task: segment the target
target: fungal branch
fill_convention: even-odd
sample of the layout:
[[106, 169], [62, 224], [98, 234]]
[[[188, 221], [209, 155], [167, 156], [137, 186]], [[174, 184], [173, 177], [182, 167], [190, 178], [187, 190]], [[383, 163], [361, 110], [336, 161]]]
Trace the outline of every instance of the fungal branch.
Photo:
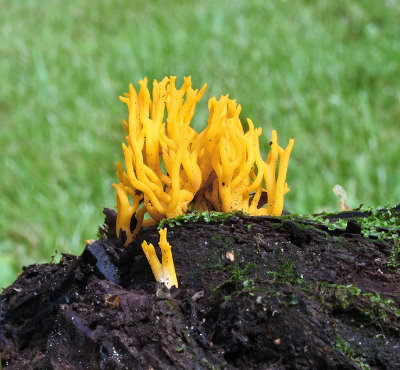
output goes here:
[[171, 247], [167, 240], [167, 229], [165, 228], [159, 231], [160, 238], [159, 245], [161, 251], [162, 261], [160, 262], [158, 258], [153, 244], [149, 244], [145, 241], [143, 241], [142, 246], [143, 251], [149, 263], [156, 281], [162, 283], [169, 289], [173, 286], [178, 287], [178, 283], [177, 279], [171, 251]]
[[[209, 115], [206, 128], [198, 134], [190, 125], [197, 103], [205, 92], [206, 84], [200, 90], [192, 88], [191, 78], [187, 76], [179, 90], [176, 86], [176, 77], [166, 77], [160, 82], [154, 80], [151, 95], [148, 86], [147, 77], [139, 82], [140, 88], [138, 94], [131, 83], [128, 92], [119, 99], [128, 106], [128, 120], [123, 122], [127, 134], [126, 143], [122, 144], [124, 155], [125, 169], [117, 162], [117, 175], [120, 182], [113, 185], [117, 193], [117, 236], [121, 236], [121, 230], [126, 234], [126, 244], [133, 240], [142, 226], [156, 224], [165, 218], [169, 218], [186, 213], [191, 210], [231, 212], [239, 210], [252, 215], [267, 215], [280, 216], [283, 210], [284, 196], [289, 190], [286, 180], [289, 158], [295, 141], [290, 138], [288, 146], [284, 149], [278, 145], [277, 132], [273, 129], [270, 145], [270, 150], [266, 160], [262, 160], [259, 144], [259, 138], [262, 132], [262, 128], [255, 128], [251, 119], [247, 120], [249, 128], [245, 133], [240, 118], [241, 106], [227, 95], [222, 95], [218, 101], [214, 96], [208, 101]], [[267, 196], [267, 203], [261, 200]]]
[[[196, 104], [205, 91], [206, 85], [199, 91], [192, 89], [190, 77], [185, 79], [183, 86], [178, 90], [175, 86], [175, 77], [165, 78], [160, 82], [154, 81], [152, 99], [147, 84], [147, 79], [140, 81], [140, 89], [138, 95], [131, 83], [130, 92], [119, 98], [128, 105], [129, 115], [128, 121], [122, 120], [127, 131], [126, 142], [122, 144], [124, 155], [126, 171], [123, 170], [121, 164], [117, 163], [117, 175], [121, 184], [112, 184], [117, 191], [117, 206], [118, 210], [117, 225], [117, 236], [122, 229], [126, 232], [128, 241], [132, 240], [142, 226], [145, 213], [149, 214], [151, 218], [146, 224], [156, 223], [165, 218], [173, 217], [186, 212], [189, 204], [200, 186], [202, 176], [197, 161], [197, 152], [192, 151], [192, 144], [197, 134], [190, 126], [190, 122], [193, 116]], [[163, 123], [166, 107], [167, 109], [167, 120]], [[135, 222], [131, 222], [132, 217], [136, 218]], [[161, 164], [166, 168], [163, 172]]]

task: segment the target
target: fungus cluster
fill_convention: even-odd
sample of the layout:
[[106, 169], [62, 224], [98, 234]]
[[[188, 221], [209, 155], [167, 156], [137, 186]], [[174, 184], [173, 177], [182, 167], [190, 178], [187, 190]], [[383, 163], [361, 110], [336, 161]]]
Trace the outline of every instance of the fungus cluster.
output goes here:
[[160, 82], [154, 80], [151, 95], [147, 83], [147, 77], [139, 82], [140, 88], [138, 94], [131, 83], [128, 91], [120, 100], [127, 104], [129, 113], [128, 120], [122, 120], [127, 133], [126, 142], [122, 144], [125, 162], [125, 169], [117, 162], [117, 175], [120, 182], [113, 185], [117, 193], [117, 236], [123, 231], [126, 236], [126, 243], [131, 242], [142, 226], [153, 225], [165, 218], [169, 218], [186, 213], [190, 210], [227, 212], [242, 211], [252, 215], [282, 215], [284, 196], [289, 190], [286, 181], [286, 176], [290, 155], [295, 141], [290, 138], [288, 146], [284, 149], [278, 145], [277, 132], [273, 129], [270, 144], [270, 151], [266, 160], [262, 160], [259, 144], [259, 138], [263, 129], [255, 127], [251, 120], [247, 119], [249, 129], [245, 132], [240, 118], [241, 106], [227, 95], [222, 95], [218, 101], [214, 96], [208, 101], [209, 114], [207, 127], [198, 134], [190, 125], [197, 103], [205, 92], [206, 84], [200, 90], [192, 88], [191, 77], [186, 77], [181, 88], [176, 88], [176, 77], [166, 77]]

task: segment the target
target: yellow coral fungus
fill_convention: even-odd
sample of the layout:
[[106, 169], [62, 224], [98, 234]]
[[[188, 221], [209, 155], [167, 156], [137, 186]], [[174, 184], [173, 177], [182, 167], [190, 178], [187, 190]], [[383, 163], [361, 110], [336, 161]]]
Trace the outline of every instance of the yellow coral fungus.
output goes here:
[[162, 262], [160, 263], [155, 250], [153, 244], [149, 244], [144, 240], [142, 244], [142, 248], [150, 265], [156, 281], [161, 282], [169, 289], [173, 286], [178, 287], [178, 283], [177, 279], [172, 255], [171, 251], [171, 247], [167, 240], [167, 229], [166, 228], [159, 230], [160, 237], [159, 246], [161, 250], [162, 256]]
[[[218, 102], [215, 98], [209, 99], [210, 115], [208, 127], [201, 133], [194, 144], [204, 148], [199, 158], [201, 168], [204, 175], [203, 186], [195, 198], [195, 208], [203, 210], [213, 210], [227, 212], [238, 210], [255, 215], [273, 215], [278, 216], [282, 214], [284, 195], [289, 191], [286, 181], [286, 175], [290, 154], [294, 144], [294, 139], [290, 140], [288, 146], [285, 150], [278, 145], [276, 131], [272, 130], [271, 149], [266, 161], [262, 161], [259, 145], [259, 138], [262, 128], [255, 129], [252, 121], [248, 119], [249, 130], [245, 133], [239, 117], [241, 106], [236, 104], [236, 100], [229, 100], [227, 96], [222, 96]], [[263, 191], [268, 194], [268, 202], [266, 208], [259, 208], [259, 202]], [[280, 158], [278, 177], [276, 173], [279, 156]], [[210, 141], [214, 145], [209, 145]]]
[[[140, 81], [140, 90], [138, 95], [131, 83], [130, 92], [120, 99], [127, 104], [129, 111], [129, 122], [123, 121], [128, 134], [126, 138], [127, 144], [123, 144], [126, 171], [122, 170], [121, 164], [117, 164], [117, 174], [121, 184], [113, 184], [117, 191], [117, 206], [118, 210], [117, 227], [117, 236], [121, 230], [125, 230], [129, 241], [135, 235], [136, 231], [128, 229], [128, 220], [143, 202], [144, 210], [139, 212], [148, 213], [156, 223], [166, 217], [172, 217], [186, 212], [188, 205], [201, 185], [201, 172], [197, 162], [197, 153], [192, 150], [191, 145], [197, 133], [190, 127], [190, 122], [193, 116], [196, 104], [205, 91], [206, 85], [199, 91], [192, 89], [190, 77], [185, 79], [183, 86], [178, 90], [175, 86], [175, 77], [163, 79], [160, 83], [154, 80], [153, 87], [152, 101], [147, 86], [147, 79]], [[129, 194], [133, 200], [133, 207], [127, 204]], [[167, 120], [163, 123], [166, 107], [167, 109]], [[161, 168], [160, 156], [165, 167], [166, 171]], [[137, 216], [138, 226], [142, 222]]]
[[[123, 146], [126, 170], [123, 170], [121, 164], [117, 164], [117, 173], [120, 183], [113, 185], [117, 192], [117, 235], [124, 229], [128, 242], [132, 240], [142, 226], [157, 223], [162, 219], [186, 213], [189, 209], [227, 211], [239, 210], [256, 215], [274, 215], [279, 216], [282, 212], [285, 193], [289, 191], [286, 181], [286, 176], [290, 154], [295, 140], [291, 139], [285, 150], [278, 145], [276, 130], [272, 130], [271, 147], [266, 162], [260, 157], [259, 138], [263, 129], [254, 127], [253, 121], [248, 120], [249, 129], [245, 133], [240, 118], [241, 106], [226, 95], [217, 100], [214, 96], [208, 101], [209, 115], [207, 126], [199, 135], [190, 125], [196, 105], [203, 95], [206, 85], [199, 91], [192, 88], [190, 77], [184, 79], [184, 83], [181, 88], [175, 88], [176, 77], [166, 77], [161, 82], [153, 81], [152, 97], [147, 86], [147, 79], [141, 80], [139, 93], [130, 85], [129, 91], [121, 100], [127, 104], [129, 112], [128, 121], [123, 121], [127, 133], [126, 142]], [[263, 208], [261, 199], [266, 192], [267, 204]], [[152, 220], [143, 220], [147, 212]]]

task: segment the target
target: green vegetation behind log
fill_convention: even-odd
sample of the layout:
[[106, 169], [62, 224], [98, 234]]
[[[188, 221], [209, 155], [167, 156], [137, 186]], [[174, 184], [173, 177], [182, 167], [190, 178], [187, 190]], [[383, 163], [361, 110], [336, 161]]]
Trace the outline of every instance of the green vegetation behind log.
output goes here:
[[[400, 8], [397, 1], [299, 0], [282, 1], [244, 0], [164, 1], [130, 2], [97, 0], [96, 5], [78, 0], [42, 2], [41, 1], [1, 1], [0, 24], [0, 72], [1, 79], [0, 106], [2, 159], [0, 165], [0, 288], [12, 282], [25, 264], [49, 261], [56, 251], [81, 254], [86, 239], [93, 238], [102, 216], [98, 210], [103, 206], [114, 207], [115, 198], [110, 186], [115, 176], [114, 162], [119, 160], [120, 138], [124, 131], [119, 122], [125, 110], [116, 100], [127, 89], [127, 81], [136, 81], [147, 75], [150, 80], [171, 74], [179, 76], [191, 75], [196, 86], [208, 81], [210, 89], [204, 99], [227, 92], [243, 104], [243, 117], [251, 116], [256, 125], [264, 127], [264, 135], [274, 128], [283, 134], [282, 143], [295, 136], [297, 142], [288, 181], [292, 190], [286, 200], [287, 210], [304, 213], [336, 209], [336, 200], [330, 189], [337, 182], [347, 190], [352, 208], [362, 203], [376, 206], [398, 201], [400, 197], [400, 176], [398, 134], [400, 77], [398, 63], [400, 56]], [[196, 129], [205, 128], [207, 103], [199, 105], [194, 119]], [[261, 146], [267, 148], [266, 136]]]

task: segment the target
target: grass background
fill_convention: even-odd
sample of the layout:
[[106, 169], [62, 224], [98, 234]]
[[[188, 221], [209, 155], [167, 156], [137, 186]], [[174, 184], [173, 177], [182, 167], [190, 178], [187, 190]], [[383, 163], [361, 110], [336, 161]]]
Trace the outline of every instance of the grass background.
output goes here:
[[120, 119], [128, 113], [117, 97], [144, 76], [160, 79], [166, 75], [191, 76], [196, 87], [208, 82], [206, 94], [198, 106], [194, 121], [195, 128], [204, 128], [207, 115], [206, 102], [211, 96], [228, 93], [243, 105], [243, 117], [251, 117], [256, 125], [264, 127], [264, 147], [273, 127], [277, 129], [281, 146], [286, 146], [289, 138], [294, 137], [296, 141], [289, 168], [288, 181], [291, 191], [286, 197], [285, 208], [297, 214], [337, 209], [337, 200], [332, 192], [333, 185], [339, 183], [347, 190], [351, 207], [400, 202], [399, 129], [400, 111], [400, 2], [393, 0], [380, 1], [314, 0], [268, 1], [264, 0], [142, 1], [102, 0], [87, 2], [77, 1], [0, 0], [0, 252], [0, 287], [11, 283], [23, 264], [49, 261], [51, 256], [63, 252], [80, 253], [85, 245], [84, 239], [96, 238], [97, 226], [103, 222], [102, 207], [114, 207], [115, 195], [111, 185], [116, 179], [114, 163], [122, 159], [121, 143], [125, 135]]

